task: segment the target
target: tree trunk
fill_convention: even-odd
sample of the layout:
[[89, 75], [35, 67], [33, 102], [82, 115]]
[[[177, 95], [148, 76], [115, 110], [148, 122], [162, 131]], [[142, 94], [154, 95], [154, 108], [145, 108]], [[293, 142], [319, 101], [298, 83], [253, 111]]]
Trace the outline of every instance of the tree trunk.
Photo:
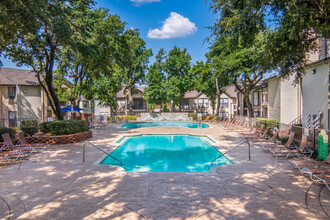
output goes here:
[[132, 88], [129, 88], [128, 91], [128, 109], [131, 114], [132, 111], [133, 102], [132, 93]]
[[218, 79], [217, 77], [215, 78], [216, 82], [217, 98], [216, 103], [217, 101], [216, 110], [216, 116], [219, 116], [220, 110], [220, 94], [221, 96], [220, 92]]
[[62, 115], [60, 104], [58, 97], [54, 89], [53, 84], [53, 80], [52, 67], [49, 67], [49, 69], [46, 69], [46, 77], [44, 78], [47, 88], [47, 89], [49, 92], [49, 94], [53, 102], [55, 111], [54, 114], [55, 114], [57, 119], [60, 120], [64, 120], [63, 116]]
[[[252, 118], [254, 117], [252, 105], [249, 98], [249, 92], [246, 92], [244, 95], [244, 101], [246, 104], [248, 110], [248, 114], [247, 116]], [[243, 108], [243, 112], [244, 114], [244, 110]]]

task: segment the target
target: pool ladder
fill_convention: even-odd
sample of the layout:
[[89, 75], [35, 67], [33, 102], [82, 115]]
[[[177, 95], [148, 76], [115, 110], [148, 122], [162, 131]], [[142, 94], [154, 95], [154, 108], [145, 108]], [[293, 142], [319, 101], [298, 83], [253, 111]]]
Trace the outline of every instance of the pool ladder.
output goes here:
[[88, 144], [92, 146], [101, 151], [112, 158], [120, 163], [120, 166], [124, 168], [125, 169], [126, 167], [121, 161], [108, 153], [101, 148], [94, 144], [90, 142], [85, 142], [85, 144], [83, 146], [83, 162], [85, 162], [86, 149], [86, 145]]
[[248, 152], [249, 162], [251, 162], [251, 142], [249, 140], [245, 140], [241, 142], [237, 145], [228, 150], [214, 159], [212, 161], [209, 167], [210, 170], [213, 166], [213, 163], [218, 159], [222, 157], [226, 154], [230, 152], [243, 144], [246, 143], [248, 144]]

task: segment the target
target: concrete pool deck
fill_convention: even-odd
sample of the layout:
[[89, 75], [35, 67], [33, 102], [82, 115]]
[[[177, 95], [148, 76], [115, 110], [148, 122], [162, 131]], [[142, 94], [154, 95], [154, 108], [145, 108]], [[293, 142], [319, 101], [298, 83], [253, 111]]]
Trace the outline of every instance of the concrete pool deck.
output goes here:
[[[330, 191], [318, 184], [312, 185], [305, 200], [306, 191], [312, 183], [308, 177], [304, 177], [285, 160], [280, 161], [263, 152], [257, 144], [251, 148], [252, 162], [248, 162], [247, 146], [242, 146], [227, 155], [235, 164], [215, 168], [214, 172], [206, 173], [126, 173], [120, 168], [95, 164], [98, 159], [102, 157], [103, 153], [92, 147], [87, 147], [86, 163], [82, 163], [82, 147], [84, 142], [74, 144], [53, 146], [41, 153], [19, 164], [0, 166], [0, 219], [153, 219], [157, 220], [166, 219], [314, 219], [329, 219], [323, 209], [330, 215]], [[141, 134], [183, 134], [187, 133], [211, 136], [222, 144], [223, 152], [241, 141], [240, 137], [234, 133], [225, 131], [217, 126], [206, 129], [166, 128], [144, 128], [128, 130], [118, 128], [117, 124], [103, 130], [93, 130], [94, 137], [88, 140], [93, 143], [101, 146], [108, 151], [116, 148], [110, 144], [122, 135]]]

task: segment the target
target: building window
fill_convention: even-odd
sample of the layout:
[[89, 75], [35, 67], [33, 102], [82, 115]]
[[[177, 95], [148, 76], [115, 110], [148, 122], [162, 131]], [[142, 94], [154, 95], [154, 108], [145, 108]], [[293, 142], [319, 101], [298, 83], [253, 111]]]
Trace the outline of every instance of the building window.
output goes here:
[[102, 102], [99, 104], [100, 108], [104, 108], [109, 107], [104, 103]]
[[220, 98], [220, 107], [223, 108], [228, 108], [228, 104], [229, 100], [228, 98]]
[[60, 104], [60, 106], [66, 106], [67, 105], [66, 101], [61, 101]]
[[209, 100], [206, 98], [202, 99], [198, 99], [198, 107], [201, 108], [208, 108], [208, 107], [209, 102], [208, 104]]
[[181, 108], [184, 110], [188, 110], [189, 108], [189, 99], [185, 98], [183, 100], [182, 98], [181, 104]]
[[9, 100], [9, 104], [13, 104], [15, 103], [16, 91], [16, 87], [8, 87], [8, 94]]
[[12, 127], [16, 127], [17, 125], [16, 112], [14, 111], [9, 111], [8, 114], [9, 122], [9, 126]]
[[88, 107], [88, 101], [84, 101], [83, 103], [83, 107], [86, 108]]
[[143, 109], [143, 99], [134, 99], [133, 103], [134, 103], [133, 109]]
[[221, 117], [228, 117], [228, 113], [224, 112], [220, 112], [219, 115]]
[[260, 117], [260, 111], [256, 111], [255, 110], [254, 115], [255, 118]]
[[259, 92], [257, 91], [256, 90], [253, 94], [253, 105], [255, 106], [259, 106], [260, 105], [259, 102]]

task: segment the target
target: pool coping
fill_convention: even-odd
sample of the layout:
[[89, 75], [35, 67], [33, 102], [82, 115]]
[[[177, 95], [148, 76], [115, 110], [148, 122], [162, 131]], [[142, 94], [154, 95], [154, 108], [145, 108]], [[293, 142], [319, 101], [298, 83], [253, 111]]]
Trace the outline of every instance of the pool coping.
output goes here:
[[[101, 164], [101, 162], [107, 158], [109, 156], [104, 154], [98, 159], [93, 163], [93, 166], [105, 166], [112, 167], [118, 169], [117, 173], [115, 174], [120, 175], [139, 175], [160, 174], [174, 174], [195, 175], [215, 175], [216, 173], [216, 169], [221, 166], [223, 166], [237, 164], [237, 163], [232, 162], [233, 158], [227, 155], [224, 156], [232, 163], [211, 167], [208, 172], [143, 172], [127, 171], [122, 167], [114, 165], [105, 164]], [[221, 153], [220, 148], [224, 149], [223, 148], [217, 140], [215, 139], [210, 135], [202, 135], [187, 133], [183, 134], [137, 134], [125, 135], [121, 135], [111, 143], [110, 144], [110, 150], [106, 153], [110, 154], [123, 144], [126, 140], [125, 136], [126, 137], [148, 136], [149, 135], [160, 135], [167, 136], [165, 135], [185, 136], [183, 135], [189, 136], [193, 136], [206, 137], [214, 142], [215, 143], [211, 143], [205, 140], [207, 140], [208, 139], [204, 139], [204, 141]], [[124, 139], [121, 142], [117, 143], [120, 139]]]
[[[201, 123], [205, 124], [209, 126], [208, 128], [193, 128], [183, 127], [179, 127], [179, 128], [196, 129], [208, 129], [213, 128], [212, 124], [209, 122], [201, 122]], [[161, 122], [178, 123], [199, 123], [199, 122], [191, 121], [159, 121], [159, 123]], [[133, 128], [122, 128], [121, 126], [129, 123], [125, 122], [123, 123], [118, 124], [117, 128], [124, 129], [122, 130], [139, 129], [144, 128], [148, 128], [150, 127]], [[150, 121], [140, 122], [136, 121], [131, 123], [157, 123], [157, 121]], [[161, 128], [167, 127], [168, 128], [178, 128], [178, 126], [162, 126]], [[158, 127], [154, 127], [152, 128], [156, 128]]]

